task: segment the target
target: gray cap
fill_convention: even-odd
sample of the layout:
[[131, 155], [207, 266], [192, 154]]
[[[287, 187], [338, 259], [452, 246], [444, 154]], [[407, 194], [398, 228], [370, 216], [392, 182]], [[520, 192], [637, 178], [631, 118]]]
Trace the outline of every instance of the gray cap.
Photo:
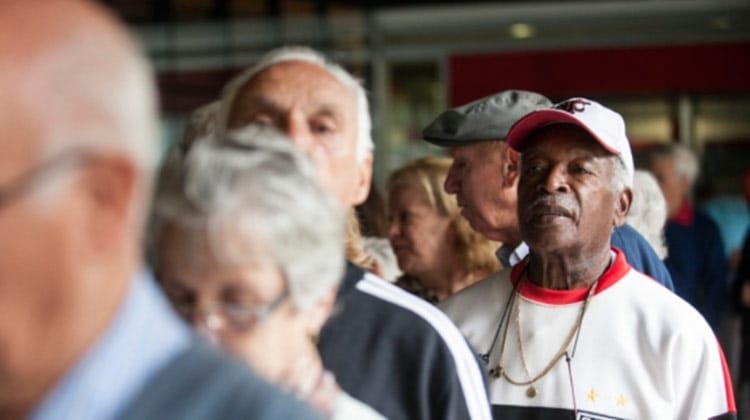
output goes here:
[[493, 139], [505, 139], [511, 127], [515, 122], [528, 113], [535, 110], [552, 106], [550, 100], [540, 94], [528, 91], [516, 90], [506, 90], [477, 100], [459, 107], [450, 109], [442, 113], [422, 131], [424, 140], [439, 146], [452, 147]]

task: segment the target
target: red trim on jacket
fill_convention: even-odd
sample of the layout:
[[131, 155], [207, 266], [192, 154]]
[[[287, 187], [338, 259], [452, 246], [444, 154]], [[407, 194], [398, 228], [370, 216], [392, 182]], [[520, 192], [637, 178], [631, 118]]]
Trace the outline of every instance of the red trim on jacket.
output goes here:
[[[555, 305], [561, 305], [574, 303], [583, 301], [588, 293], [589, 287], [583, 287], [570, 290], [560, 290], [545, 288], [541, 287], [530, 281], [523, 281], [519, 287], [519, 293], [526, 298], [537, 302]], [[615, 254], [615, 258], [613, 263], [603, 274], [594, 293], [597, 294], [603, 292], [625, 276], [631, 268], [624, 255], [619, 249], [612, 247], [611, 249]], [[525, 273], [525, 268], [528, 263], [528, 255], [522, 263], [513, 267], [511, 273], [511, 280], [514, 285], [520, 280], [521, 275]]]

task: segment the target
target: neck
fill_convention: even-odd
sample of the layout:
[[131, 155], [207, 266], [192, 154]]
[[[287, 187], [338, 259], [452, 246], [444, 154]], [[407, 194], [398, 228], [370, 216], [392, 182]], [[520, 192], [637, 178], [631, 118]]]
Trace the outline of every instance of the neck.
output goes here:
[[606, 270], [609, 266], [611, 259], [610, 249], [608, 247], [593, 255], [586, 255], [585, 257], [571, 258], [569, 254], [549, 253], [530, 251], [528, 266], [528, 276], [531, 281], [544, 288], [560, 290], [569, 290], [592, 285]]

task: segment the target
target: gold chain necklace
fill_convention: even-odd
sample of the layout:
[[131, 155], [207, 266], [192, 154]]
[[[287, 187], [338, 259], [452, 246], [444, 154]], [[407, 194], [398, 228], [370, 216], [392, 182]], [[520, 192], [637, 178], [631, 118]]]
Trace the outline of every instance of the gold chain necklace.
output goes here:
[[[543, 368], [541, 372], [532, 378], [527, 365], [523, 344], [520, 319], [520, 292], [516, 289], [512, 304], [516, 306], [515, 307], [520, 358], [528, 380], [524, 381], [516, 380], [510, 377], [503, 366], [503, 360], [506, 340], [509, 327], [506, 325], [501, 344], [499, 361], [497, 367], [490, 370], [490, 374], [496, 378], [502, 377], [510, 383], [519, 386], [525, 386], [529, 385], [526, 392], [527, 397], [534, 398], [537, 393], [534, 383], [550, 372], [555, 365], [565, 354], [568, 348], [582, 325], [583, 318], [589, 303], [599, 282], [598, 278], [589, 289], [580, 311], [577, 319], [565, 340], [560, 348], [547, 365]], [[519, 282], [525, 280], [524, 276]]]

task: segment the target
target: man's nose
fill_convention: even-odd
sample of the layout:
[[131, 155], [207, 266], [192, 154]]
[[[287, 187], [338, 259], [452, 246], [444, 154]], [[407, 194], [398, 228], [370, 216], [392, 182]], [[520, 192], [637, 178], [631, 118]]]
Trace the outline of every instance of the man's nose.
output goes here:
[[389, 239], [392, 240], [399, 235], [400, 231], [400, 227], [399, 223], [395, 220], [392, 220], [388, 222], [388, 226], [387, 233]]
[[224, 321], [219, 314], [212, 310], [196, 309], [190, 318], [190, 322], [196, 331], [207, 339], [211, 344], [218, 345], [220, 341], [220, 330], [224, 328], [225, 321]]
[[295, 146], [302, 150], [307, 154], [311, 154], [316, 143], [306, 120], [300, 115], [293, 114], [289, 116], [284, 132], [292, 141]]
[[566, 170], [560, 165], [552, 167], [547, 173], [544, 180], [539, 185], [539, 187], [550, 193], [559, 192], [567, 192], [569, 189]]

